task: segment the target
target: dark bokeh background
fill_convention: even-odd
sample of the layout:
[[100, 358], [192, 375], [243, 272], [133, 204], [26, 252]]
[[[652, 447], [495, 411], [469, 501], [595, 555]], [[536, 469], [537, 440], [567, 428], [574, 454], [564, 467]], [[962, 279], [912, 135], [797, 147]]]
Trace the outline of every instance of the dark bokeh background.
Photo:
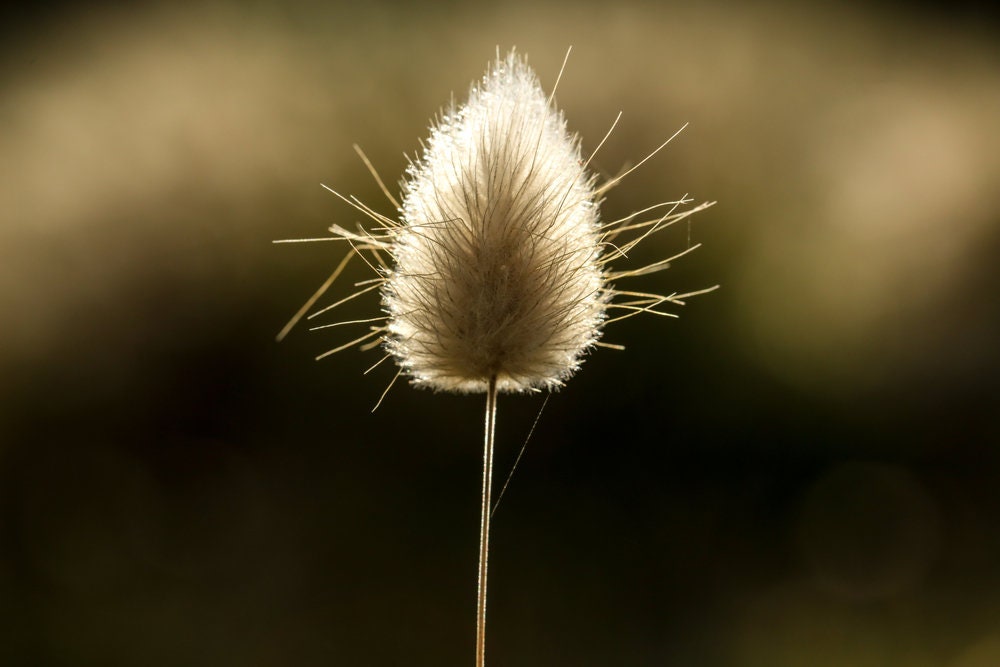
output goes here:
[[[350, 228], [359, 216], [318, 186], [321, 181], [392, 213], [350, 145], [358, 141], [390, 183], [401, 174], [436, 110], [480, 75], [498, 46], [526, 51], [548, 90], [568, 45], [574, 47], [557, 99], [591, 151], [619, 109], [624, 119], [593, 165], [605, 175], [637, 161], [685, 122], [692, 124], [669, 148], [608, 194], [606, 219], [685, 194], [721, 203], [648, 245], [635, 261], [673, 254], [692, 240], [705, 245], [670, 270], [632, 283], [650, 291], [688, 291], [721, 282], [722, 290], [691, 301], [679, 320], [636, 318], [610, 327], [606, 340], [627, 345], [626, 352], [600, 350], [547, 406], [494, 522], [489, 650], [492, 665], [608, 665], [993, 667], [1000, 663], [1000, 424], [999, 418], [1000, 58], [994, 25], [977, 4], [934, 4], [608, 3], [368, 5], [254, 2], [155, 6], [50, 4], [7, 14], [0, 86], [0, 663], [12, 665], [469, 665], [473, 654], [482, 398], [433, 395], [398, 384], [375, 414], [369, 412], [394, 372], [387, 364], [363, 376], [380, 353], [348, 351], [317, 363], [312, 359], [350, 334], [299, 328], [279, 346], [273, 336], [341, 257], [332, 244], [273, 246], [271, 239], [321, 236], [333, 222]], [[505, 476], [541, 405], [542, 397], [504, 397], [500, 403], [498, 477]], [[372, 316], [373, 299], [344, 307], [343, 318]], [[332, 293], [370, 276], [359, 266]]]

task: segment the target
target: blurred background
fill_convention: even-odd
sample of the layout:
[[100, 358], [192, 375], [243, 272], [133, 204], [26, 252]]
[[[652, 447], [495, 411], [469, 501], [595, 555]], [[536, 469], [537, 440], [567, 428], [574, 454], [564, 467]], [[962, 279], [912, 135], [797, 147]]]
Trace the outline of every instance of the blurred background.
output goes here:
[[[313, 357], [350, 339], [350, 331], [297, 329], [279, 346], [273, 337], [342, 257], [339, 244], [271, 245], [273, 239], [323, 236], [332, 223], [351, 228], [360, 216], [319, 186], [321, 182], [393, 214], [351, 146], [360, 143], [388, 183], [395, 184], [438, 110], [480, 76], [498, 48], [526, 52], [548, 91], [568, 46], [574, 47], [556, 98], [589, 153], [621, 110], [623, 119], [592, 165], [605, 176], [636, 162], [688, 121], [690, 125], [670, 146], [607, 195], [605, 220], [685, 195], [720, 203], [646, 244], [636, 263], [705, 244], [668, 271], [634, 280], [630, 288], [669, 293], [722, 284], [720, 291], [690, 301], [679, 320], [635, 318], [610, 327], [604, 339], [629, 349], [597, 351], [565, 389], [551, 397], [493, 522], [488, 653], [493, 666], [609, 665], [994, 667], [1000, 663], [1000, 353], [1000, 50], [997, 25], [977, 4], [716, 2], [351, 4], [254, 2], [45, 4], [4, 10], [0, 106], [0, 665], [460, 665], [472, 662], [483, 399], [419, 392], [399, 382], [376, 413], [369, 412], [395, 371], [387, 364], [361, 375], [381, 354], [349, 350], [316, 363]], [[542, 396], [501, 398], [496, 485], [505, 477], [542, 404]], [[371, 275], [358, 263], [330, 292], [331, 301]], [[375, 295], [344, 306], [343, 319], [375, 314]]]

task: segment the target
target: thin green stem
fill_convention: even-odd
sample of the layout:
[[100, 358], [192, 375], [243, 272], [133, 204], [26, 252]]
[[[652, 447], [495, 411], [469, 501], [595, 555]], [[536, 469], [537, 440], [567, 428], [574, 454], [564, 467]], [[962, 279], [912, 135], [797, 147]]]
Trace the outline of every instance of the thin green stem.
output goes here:
[[485, 637], [487, 574], [491, 496], [493, 456], [497, 398], [497, 383], [495, 375], [489, 382], [485, 412], [485, 426], [481, 518], [478, 584], [477, 627], [477, 646], [476, 667], [485, 667]]

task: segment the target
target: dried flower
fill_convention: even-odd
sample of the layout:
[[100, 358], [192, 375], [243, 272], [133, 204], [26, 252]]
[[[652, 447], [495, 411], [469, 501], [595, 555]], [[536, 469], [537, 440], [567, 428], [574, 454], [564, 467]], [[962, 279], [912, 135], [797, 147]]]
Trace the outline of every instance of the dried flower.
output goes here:
[[[317, 327], [372, 323], [368, 333], [319, 357], [356, 345], [366, 348], [383, 344], [387, 352], [380, 362], [393, 356], [402, 373], [415, 385], [450, 392], [486, 392], [486, 401], [477, 616], [477, 667], [484, 667], [486, 590], [493, 450], [497, 393], [556, 389], [577, 371], [584, 355], [594, 346], [621, 347], [600, 342], [605, 324], [642, 313], [674, 316], [657, 308], [664, 303], [683, 304], [684, 297], [710, 290], [665, 296], [617, 289], [611, 281], [666, 269], [673, 257], [634, 270], [614, 271], [608, 266], [646, 238], [701, 208], [677, 211], [688, 199], [654, 205], [620, 220], [601, 224], [598, 209], [600, 197], [632, 170], [598, 187], [582, 157], [579, 139], [567, 132], [565, 119], [546, 96], [524, 58], [513, 52], [496, 60], [462, 106], [449, 108], [437, 121], [419, 159], [408, 168], [402, 204], [397, 203], [358, 148], [383, 191], [402, 216], [399, 221], [383, 216], [353, 197], [339, 196], [377, 223], [354, 234], [334, 224], [331, 239], [347, 241], [353, 247], [324, 284], [279, 335], [279, 341], [339, 275], [353, 255], [361, 256], [378, 276], [358, 285], [359, 290], [310, 316], [314, 317], [358, 296], [380, 288], [384, 316]], [[637, 222], [635, 218], [660, 208], [666, 214]], [[634, 238], [624, 243], [620, 237], [631, 232]]]
[[389, 314], [387, 348], [414, 383], [446, 391], [485, 391], [490, 378], [496, 377], [500, 392], [557, 387], [578, 368], [581, 356], [599, 339], [608, 297], [600, 257], [598, 217], [593, 178], [585, 173], [578, 140], [568, 134], [562, 114], [552, 109], [535, 76], [523, 59], [513, 53], [493, 64], [480, 86], [473, 87], [466, 105], [448, 110], [434, 127], [421, 160], [410, 167], [402, 209], [404, 223], [394, 234], [392, 253], [395, 263], [383, 290], [383, 304]]
[[[613, 271], [607, 266], [643, 239], [700, 209], [676, 210], [690, 200], [660, 203], [620, 220], [600, 224], [598, 198], [632, 170], [599, 187], [581, 154], [580, 140], [567, 131], [565, 119], [545, 94], [525, 59], [513, 51], [492, 63], [480, 84], [472, 86], [467, 103], [447, 109], [435, 123], [420, 158], [409, 166], [401, 205], [381, 186], [401, 214], [400, 222], [381, 215], [354, 198], [344, 198], [378, 225], [355, 234], [335, 225], [330, 238], [351, 241], [354, 253], [369, 252], [379, 277], [348, 298], [380, 288], [385, 317], [351, 323], [380, 322], [365, 335], [325, 354], [377, 339], [414, 385], [451, 392], [485, 392], [493, 377], [499, 392], [518, 392], [557, 388], [576, 372], [586, 352], [599, 343], [605, 323], [644, 312], [673, 316], [656, 308], [664, 303], [683, 304], [683, 298], [698, 293], [662, 295], [617, 290], [610, 281], [669, 268], [671, 258], [634, 270]], [[329, 280], [278, 337], [282, 337], [333, 280]], [[663, 208], [667, 214], [637, 223], [636, 216]], [[623, 245], [615, 245], [619, 235], [633, 231], [638, 237]], [[609, 318], [609, 311], [618, 309], [624, 314]], [[347, 298], [310, 316], [320, 315]]]

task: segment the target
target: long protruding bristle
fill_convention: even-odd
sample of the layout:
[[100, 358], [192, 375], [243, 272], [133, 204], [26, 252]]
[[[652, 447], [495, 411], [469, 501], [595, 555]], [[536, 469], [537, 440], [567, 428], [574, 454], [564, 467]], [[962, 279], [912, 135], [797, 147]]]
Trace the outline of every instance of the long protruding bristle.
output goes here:
[[277, 335], [276, 339], [279, 343], [284, 339], [294, 326], [301, 320], [317, 301], [328, 289], [344, 270], [352, 255], [348, 253], [341, 261], [327, 279], [303, 305]]

